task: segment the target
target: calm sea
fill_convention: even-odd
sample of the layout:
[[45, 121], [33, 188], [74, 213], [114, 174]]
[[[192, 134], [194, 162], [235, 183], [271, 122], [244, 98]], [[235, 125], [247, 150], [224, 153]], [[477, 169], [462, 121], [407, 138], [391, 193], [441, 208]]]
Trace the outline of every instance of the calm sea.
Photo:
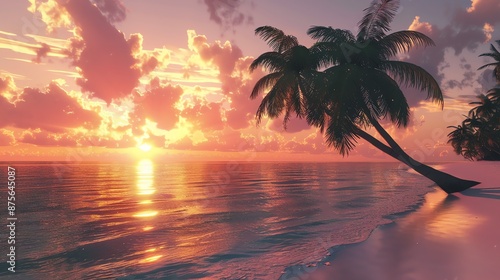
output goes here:
[[[292, 279], [291, 267], [301, 264], [310, 264], [311, 269], [335, 246], [364, 240], [377, 225], [388, 223], [391, 215], [413, 209], [424, 193], [430, 190], [431, 182], [422, 177], [408, 173], [404, 167], [396, 163], [264, 163], [247, 162], [158, 164], [148, 160], [143, 160], [133, 164], [67, 163], [17, 163], [12, 165], [17, 170], [16, 187], [17, 224], [16, 229], [16, 273], [7, 272], [7, 229], [1, 230], [2, 250], [1, 278], [14, 279], [268, 279]], [[6, 183], [6, 165], [2, 164], [1, 176]], [[2, 220], [6, 223], [7, 210], [5, 206], [1, 213]], [[3, 201], [7, 194], [5, 187], [0, 196]]]

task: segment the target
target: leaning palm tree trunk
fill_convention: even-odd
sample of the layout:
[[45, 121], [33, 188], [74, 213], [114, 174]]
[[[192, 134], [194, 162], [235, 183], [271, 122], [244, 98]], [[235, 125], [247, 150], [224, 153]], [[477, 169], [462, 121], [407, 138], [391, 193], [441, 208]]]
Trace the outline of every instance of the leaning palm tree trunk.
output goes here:
[[394, 140], [374, 118], [369, 117], [371, 123], [382, 137], [387, 142], [389, 146], [385, 145], [369, 134], [361, 130], [357, 132], [359, 136], [385, 153], [402, 162], [413, 169], [420, 174], [436, 183], [437, 185], [447, 193], [460, 192], [476, 185], [480, 183], [479, 182], [461, 179], [433, 168], [417, 161], [408, 155]]

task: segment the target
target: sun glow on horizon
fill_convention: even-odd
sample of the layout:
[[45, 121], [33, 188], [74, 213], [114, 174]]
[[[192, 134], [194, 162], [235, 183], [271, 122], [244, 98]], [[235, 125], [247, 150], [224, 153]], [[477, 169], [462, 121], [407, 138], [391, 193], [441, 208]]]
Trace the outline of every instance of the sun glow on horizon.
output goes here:
[[138, 147], [141, 151], [145, 152], [149, 152], [152, 148], [153, 147], [149, 144], [147, 143], [143, 143], [138, 146]]

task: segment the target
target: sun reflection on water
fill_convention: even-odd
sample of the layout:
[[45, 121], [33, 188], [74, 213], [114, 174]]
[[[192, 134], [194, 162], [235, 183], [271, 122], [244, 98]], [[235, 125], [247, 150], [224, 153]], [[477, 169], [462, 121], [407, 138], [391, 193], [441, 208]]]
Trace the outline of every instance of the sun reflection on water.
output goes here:
[[139, 161], [136, 168], [137, 180], [138, 195], [148, 195], [155, 194], [156, 190], [153, 185], [154, 181], [154, 166], [152, 161], [148, 159], [144, 159]]
[[149, 263], [154, 262], [160, 259], [163, 255], [157, 255], [150, 257], [140, 260], [139, 263]]
[[417, 215], [413, 215], [402, 221], [400, 223], [403, 227], [410, 228], [414, 225], [418, 225], [424, 221], [425, 231], [428, 238], [447, 239], [454, 240], [458, 237], [464, 238], [471, 234], [471, 230], [484, 222], [485, 218], [468, 213], [470, 212], [461, 204], [452, 202], [457, 199], [442, 192], [432, 192], [426, 195], [426, 203], [422, 206]]
[[154, 194], [156, 190], [154, 186], [154, 165], [152, 161], [148, 159], [145, 159], [138, 162], [136, 167], [137, 187], [137, 194], [142, 197], [147, 196], [138, 202], [142, 209], [131, 216], [138, 218], [150, 218], [144, 221], [148, 222], [142, 226], [143, 231], [151, 231], [154, 227], [150, 224], [151, 218], [157, 216], [159, 212], [153, 209], [152, 208], [153, 201], [150, 196]]
[[157, 215], [158, 213], [158, 211], [144, 211], [137, 213], [132, 216], [136, 217], [153, 217]]

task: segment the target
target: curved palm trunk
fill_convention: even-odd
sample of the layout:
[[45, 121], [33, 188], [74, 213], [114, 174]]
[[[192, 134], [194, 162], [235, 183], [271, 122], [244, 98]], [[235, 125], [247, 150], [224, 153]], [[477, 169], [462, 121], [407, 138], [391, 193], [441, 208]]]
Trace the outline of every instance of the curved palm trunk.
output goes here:
[[456, 192], [460, 192], [476, 185], [480, 182], [461, 179], [428, 166], [417, 161], [408, 155], [392, 138], [375, 119], [369, 117], [371, 122], [379, 133], [390, 146], [387, 146], [369, 134], [364, 131], [360, 130], [356, 133], [361, 137], [385, 153], [398, 160], [406, 164], [420, 174], [436, 183], [436, 184], [448, 194]]

